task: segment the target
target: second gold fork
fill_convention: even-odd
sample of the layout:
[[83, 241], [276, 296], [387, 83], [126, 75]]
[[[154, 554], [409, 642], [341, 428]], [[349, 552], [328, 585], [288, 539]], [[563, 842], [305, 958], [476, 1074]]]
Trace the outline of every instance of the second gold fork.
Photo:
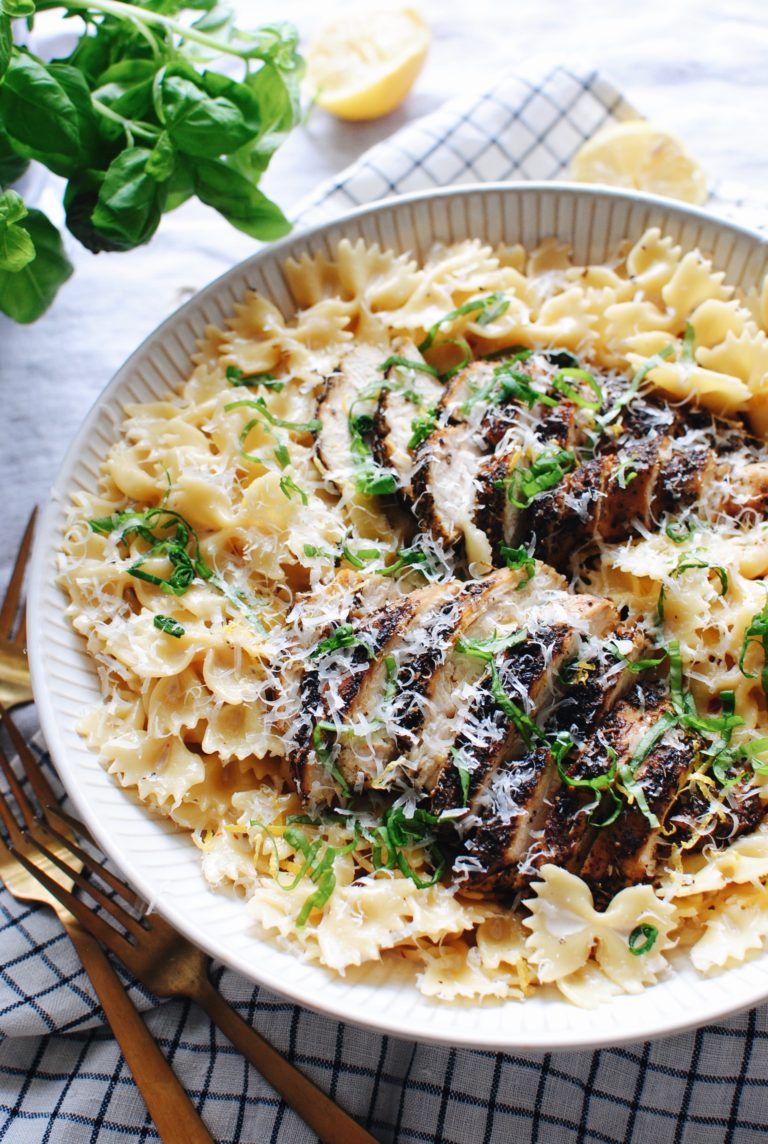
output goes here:
[[[0, 838], [0, 882], [19, 900], [47, 905], [56, 912], [80, 958], [164, 1144], [178, 1144], [181, 1134], [186, 1144], [215, 1144], [181, 1084], [169, 1065], [115, 972], [101, 946], [60, 900], [55, 890], [65, 890], [72, 885], [72, 878], [56, 868], [55, 855], [62, 843], [38, 820], [4, 753], [0, 747], [0, 766], [23, 820], [23, 827], [17, 820], [8, 801], [0, 794], [0, 816], [10, 842], [10, 847]], [[51, 847], [50, 856], [44, 860], [50, 885], [46, 886], [29, 869], [24, 860], [30, 854], [40, 859], [40, 850], [26, 835], [25, 828], [46, 839]], [[41, 770], [36, 766], [26, 770], [34, 791], [43, 804], [55, 802], [53, 792]], [[16, 728], [0, 706], [0, 713], [16, 747], [20, 743], [31, 756]]]
[[[13, 848], [19, 862], [75, 915], [82, 925], [120, 959], [135, 976], [157, 996], [187, 996], [201, 1006], [235, 1046], [326, 1144], [376, 1144], [375, 1139], [233, 1010], [212, 984], [208, 975], [209, 957], [156, 914], [146, 915], [138, 921], [134, 910], [142, 904], [130, 888], [64, 832], [71, 830], [94, 845], [86, 828], [50, 802], [43, 803], [49, 827], [34, 822], [25, 832], [25, 849]], [[117, 920], [127, 934], [120, 933], [106, 919], [51, 877], [50, 863]], [[39, 765], [7, 714], [4, 719], [31, 783]], [[128, 908], [79, 872], [84, 868], [95, 874]]]

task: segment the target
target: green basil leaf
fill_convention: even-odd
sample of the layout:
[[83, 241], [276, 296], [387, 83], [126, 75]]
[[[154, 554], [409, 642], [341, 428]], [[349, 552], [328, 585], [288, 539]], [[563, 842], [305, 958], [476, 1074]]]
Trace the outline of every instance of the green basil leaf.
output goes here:
[[98, 163], [98, 133], [89, 90], [81, 73], [68, 65], [54, 63], [46, 65], [28, 52], [14, 49], [0, 92], [0, 117], [16, 151], [26, 158], [39, 160], [55, 173], [66, 177]]
[[218, 211], [234, 226], [255, 238], [269, 240], [281, 237], [290, 231], [291, 225], [279, 207], [265, 196], [248, 178], [222, 160], [201, 159], [196, 165], [194, 171], [195, 191], [200, 200]]
[[[213, 159], [237, 150], [248, 142], [259, 129], [258, 104], [248, 88], [222, 76], [209, 75], [206, 87], [182, 75], [167, 73], [160, 86], [160, 112], [170, 139], [178, 149], [192, 156]], [[241, 89], [237, 103], [231, 97], [234, 89]]]
[[16, 273], [35, 258], [35, 249], [30, 234], [18, 223], [29, 213], [20, 195], [11, 190], [0, 193], [0, 269]]
[[176, 153], [172, 143], [167, 133], [163, 132], [159, 137], [146, 163], [145, 169], [147, 173], [158, 182], [164, 182], [170, 178], [174, 172], [176, 164]]
[[31, 210], [20, 225], [29, 234], [35, 249], [35, 257], [17, 273], [0, 269], [0, 310], [17, 322], [31, 323], [41, 316], [52, 302], [59, 288], [72, 275], [73, 269], [64, 252], [59, 233], [42, 212]]
[[34, 0], [0, 0], [0, 12], [2, 12], [12, 19], [25, 19], [35, 14], [35, 5]]
[[102, 241], [101, 249], [128, 250], [149, 240], [157, 230], [163, 209], [165, 197], [163, 186], [146, 171], [151, 152], [145, 148], [134, 147], [125, 149], [111, 164], [106, 173], [92, 216], [95, 238]]
[[29, 160], [16, 153], [6, 133], [0, 128], [0, 190], [10, 187], [22, 176], [29, 165]]
[[18, 222], [28, 215], [28, 210], [21, 196], [15, 190], [8, 190], [0, 194], [0, 227], [10, 227]]
[[261, 126], [260, 131], [240, 155], [241, 163], [260, 173], [266, 168], [273, 154], [287, 137], [291, 130], [299, 121], [301, 113], [298, 88], [293, 84], [271, 64], [265, 63], [259, 71], [248, 75], [244, 81], [257, 99]]
[[[154, 126], [154, 114], [152, 94], [156, 65], [152, 60], [123, 60], [107, 68], [98, 78], [98, 84], [93, 92], [93, 98], [116, 114], [133, 123], [143, 123], [148, 131]], [[100, 131], [109, 138], [122, 139], [125, 130], [123, 125], [108, 118], [101, 113]]]
[[165, 210], [167, 212], [175, 209], [194, 195], [195, 191], [194, 180], [193, 161], [182, 154], [177, 153], [175, 157], [175, 164], [173, 172], [165, 184], [166, 198]]
[[13, 49], [13, 42], [10, 19], [7, 15], [0, 14], [0, 82], [6, 73], [10, 63]]

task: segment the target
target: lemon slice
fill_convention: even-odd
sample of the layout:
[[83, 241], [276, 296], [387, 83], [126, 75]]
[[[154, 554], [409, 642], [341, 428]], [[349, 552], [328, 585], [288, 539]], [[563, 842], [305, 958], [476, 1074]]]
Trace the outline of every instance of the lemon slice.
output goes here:
[[702, 169], [676, 136], [643, 120], [631, 120], [606, 127], [585, 143], [572, 160], [571, 175], [575, 181], [606, 184], [645, 191], [697, 204], [703, 203], [707, 197], [706, 180]]
[[415, 8], [352, 12], [328, 25], [318, 35], [306, 52], [307, 74], [318, 104], [338, 117], [349, 120], [368, 120], [388, 114], [402, 102], [412, 87], [425, 59], [430, 39], [429, 28]]

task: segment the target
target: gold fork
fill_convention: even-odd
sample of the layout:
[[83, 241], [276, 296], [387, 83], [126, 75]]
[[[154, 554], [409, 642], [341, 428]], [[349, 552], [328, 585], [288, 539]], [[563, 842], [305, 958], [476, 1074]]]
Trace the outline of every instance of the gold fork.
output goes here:
[[22, 603], [22, 584], [31, 549], [36, 513], [36, 507], [31, 514], [22, 540], [4, 599], [0, 608], [0, 701], [9, 709], [31, 701], [33, 697], [26, 651], [26, 635], [25, 608]]
[[[56, 891], [66, 892], [71, 888], [77, 860], [72, 858], [63, 835], [55, 835], [37, 818], [1, 747], [0, 765], [27, 830], [18, 823], [8, 801], [0, 795], [0, 816], [10, 841], [10, 847], [0, 838], [0, 880], [17, 899], [48, 905], [56, 912], [82, 962], [164, 1144], [178, 1144], [179, 1139], [200, 1144], [215, 1144], [183, 1087], [169, 1065], [124, 988], [102, 948], [58, 898]], [[54, 793], [38, 764], [30, 767], [27, 760], [34, 758], [7, 713], [0, 706], [0, 715], [16, 748], [23, 746], [26, 755], [25, 770], [36, 796], [43, 806], [55, 804]], [[27, 865], [28, 858], [33, 857], [42, 864], [50, 881], [45, 887]], [[34, 831], [47, 841], [49, 849], [45, 857], [27, 837], [26, 831]], [[71, 873], [65, 873], [57, 866], [56, 857], [59, 852], [68, 856], [72, 865]]]
[[[210, 958], [155, 914], [137, 919], [135, 912], [144, 906], [131, 889], [72, 839], [70, 829], [95, 847], [86, 827], [60, 809], [52, 798], [35, 787], [35, 779], [42, 773], [30, 749], [6, 712], [3, 719], [48, 822], [25, 816], [26, 829], [19, 841], [12, 833], [10, 850], [26, 870], [78, 919], [83, 928], [105, 945], [150, 991], [159, 996], [186, 996], [200, 1005], [228, 1038], [325, 1144], [376, 1144], [376, 1140], [313, 1083], [279, 1054], [277, 1050], [230, 1007], [209, 980]], [[73, 882], [109, 913], [128, 932], [124, 935], [70, 891]], [[79, 872], [84, 867], [94, 874], [135, 913], [131, 912]], [[53, 874], [51, 866], [68, 881], [66, 886]]]

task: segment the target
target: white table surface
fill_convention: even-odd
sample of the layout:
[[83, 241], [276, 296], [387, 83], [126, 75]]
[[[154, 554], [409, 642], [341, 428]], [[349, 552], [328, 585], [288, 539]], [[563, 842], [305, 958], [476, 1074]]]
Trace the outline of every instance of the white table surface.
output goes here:
[[[647, 118], [677, 131], [714, 179], [741, 182], [753, 198], [768, 197], [768, 150], [764, 144], [763, 113], [767, 93], [768, 7], [763, 0], [646, 0], [634, 6], [609, 0], [537, 0], [526, 4], [484, 0], [422, 0], [421, 7], [434, 32], [430, 55], [415, 88], [402, 107], [388, 117], [368, 124], [343, 124], [318, 109], [278, 153], [262, 185], [288, 211], [319, 182], [343, 168], [369, 146], [458, 93], [487, 84], [496, 76], [544, 52], [558, 62], [597, 66]], [[152, 243], [131, 253], [91, 255], [66, 236], [76, 272], [46, 316], [32, 327], [19, 327], [0, 316], [0, 393], [3, 413], [0, 452], [0, 584], [8, 571], [11, 556], [32, 503], [43, 501], [66, 448], [85, 413], [126, 355], [181, 301], [256, 248], [256, 242], [229, 227], [215, 213], [194, 203], [166, 217]], [[306, 41], [335, 8], [307, 0], [273, 0], [256, 4], [240, 1], [250, 20], [294, 19]], [[56, 220], [61, 191], [54, 180], [42, 188], [42, 205]]]

